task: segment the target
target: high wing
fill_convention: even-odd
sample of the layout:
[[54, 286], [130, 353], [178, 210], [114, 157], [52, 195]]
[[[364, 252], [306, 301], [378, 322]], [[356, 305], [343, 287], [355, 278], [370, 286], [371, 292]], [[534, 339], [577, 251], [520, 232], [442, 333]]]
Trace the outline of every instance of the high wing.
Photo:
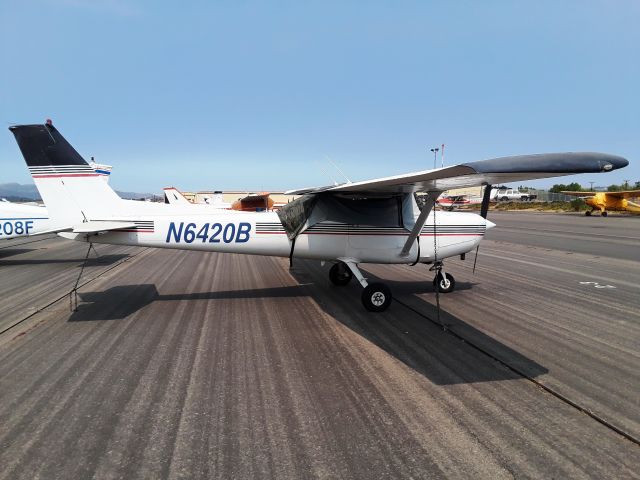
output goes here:
[[610, 196], [618, 198], [633, 198], [640, 197], [640, 190], [635, 190], [631, 191], [627, 191], [609, 192], [605, 192], [607, 196]]
[[284, 194], [309, 194], [325, 192], [340, 193], [392, 193], [437, 192], [457, 188], [463, 188], [489, 184], [496, 184], [582, 173], [593, 173], [609, 171], [627, 166], [629, 161], [621, 157], [602, 153], [584, 152], [568, 152], [504, 157], [468, 163], [442, 168], [358, 182], [288, 191]]
[[596, 195], [598, 193], [602, 193], [612, 197], [619, 198], [624, 198], [624, 199], [640, 197], [640, 190], [633, 190], [633, 191], [603, 192], [585, 192], [567, 191], [563, 191], [560, 193], [567, 195], [582, 197], [588, 197]]
[[564, 194], [565, 195], [581, 197], [590, 197], [596, 195], [597, 192], [593, 192], [589, 191], [590, 192], [584, 191], [561, 191], [560, 193]]

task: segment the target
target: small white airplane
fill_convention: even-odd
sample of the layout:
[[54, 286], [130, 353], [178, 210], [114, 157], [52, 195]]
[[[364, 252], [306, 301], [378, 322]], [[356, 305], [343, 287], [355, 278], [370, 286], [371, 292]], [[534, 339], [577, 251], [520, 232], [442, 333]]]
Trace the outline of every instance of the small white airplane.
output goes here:
[[[436, 212], [433, 207], [439, 195], [449, 189], [583, 173], [607, 172], [629, 165], [627, 160], [617, 156], [599, 153], [561, 153], [498, 158], [366, 181], [285, 192], [302, 196], [274, 212], [254, 212], [213, 211], [209, 206], [160, 204], [122, 200], [106, 183], [99, 180], [85, 161], [50, 122], [44, 124], [11, 126], [11, 130], [15, 137], [51, 217], [60, 224], [72, 226], [60, 235], [66, 238], [86, 242], [248, 254], [311, 259], [334, 262], [328, 276], [335, 285], [346, 285], [354, 276], [363, 288], [362, 303], [369, 311], [383, 311], [390, 305], [393, 295], [384, 283], [368, 283], [357, 265], [364, 263], [399, 264], [414, 265], [418, 263], [434, 264], [436, 291], [450, 292], [455, 286], [454, 278], [443, 270], [443, 259], [462, 256], [478, 246], [487, 229], [495, 225], [486, 219], [491, 187], [486, 188], [480, 215], [466, 212]], [[415, 192], [427, 192], [427, 202], [421, 210], [417, 207]]]
[[[44, 205], [25, 204], [10, 202], [4, 200], [0, 202], [0, 239], [8, 239], [38, 235], [49, 233], [56, 233], [65, 229], [70, 226], [60, 224], [53, 219], [49, 218], [48, 211]], [[96, 176], [108, 182], [113, 166], [97, 164], [92, 162], [90, 166]]]
[[[215, 194], [211, 199], [205, 199], [206, 203], [200, 203], [200, 205], [207, 205], [214, 209], [223, 209], [237, 211], [252, 212], [256, 212], [272, 210], [282, 207], [286, 203], [277, 203], [272, 200], [269, 193], [250, 193], [238, 199], [232, 203], [224, 202], [222, 193], [220, 192]], [[193, 204], [176, 187], [164, 187], [165, 203], [174, 204]]]
[[[164, 191], [165, 204], [178, 204], [189, 205], [194, 204], [188, 200], [181, 191], [174, 187], [166, 187], [162, 190]], [[224, 204], [217, 208], [224, 209], [230, 207], [230, 204]]]

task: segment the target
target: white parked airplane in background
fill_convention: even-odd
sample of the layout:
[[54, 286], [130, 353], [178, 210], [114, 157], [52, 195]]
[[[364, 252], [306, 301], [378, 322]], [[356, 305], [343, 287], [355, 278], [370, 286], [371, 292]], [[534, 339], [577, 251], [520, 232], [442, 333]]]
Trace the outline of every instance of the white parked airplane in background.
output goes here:
[[[606, 172], [626, 166], [629, 162], [621, 157], [598, 153], [561, 153], [498, 158], [373, 180], [285, 192], [302, 196], [275, 212], [245, 213], [214, 211], [208, 206], [159, 204], [123, 200], [106, 184], [93, 175], [91, 168], [52, 124], [10, 126], [51, 217], [59, 224], [70, 226], [62, 236], [75, 240], [100, 243], [288, 257], [324, 260], [335, 262], [328, 275], [335, 285], [346, 285], [354, 275], [363, 288], [362, 302], [369, 311], [383, 311], [389, 306], [392, 297], [389, 288], [383, 283], [368, 283], [357, 266], [362, 263], [407, 264], [435, 264], [437, 288], [445, 292], [454, 289], [454, 278], [443, 270], [442, 262], [445, 258], [463, 255], [477, 247], [486, 230], [494, 225], [486, 219], [490, 187], [485, 188], [481, 214], [454, 212], [436, 212], [433, 207], [439, 195], [449, 189], [550, 177], [579, 173]], [[427, 192], [426, 205], [420, 211], [415, 200], [415, 192]]]
[[[166, 187], [163, 189], [164, 193], [165, 203], [170, 204], [178, 204], [189, 205], [194, 204], [185, 197], [181, 191], [174, 187]], [[225, 209], [231, 206], [225, 203], [223, 206], [217, 208]]]
[[[282, 207], [286, 203], [278, 203], [274, 202], [269, 193], [249, 193], [242, 197], [231, 203], [224, 201], [222, 192], [216, 192], [211, 199], [205, 199], [207, 203], [196, 203], [200, 205], [207, 205], [214, 209], [222, 209], [249, 212], [255, 212], [273, 210]], [[184, 194], [174, 187], [164, 187], [165, 203], [174, 204], [194, 204], [185, 197]]]
[[[0, 239], [7, 239], [45, 234], [46, 233], [56, 233], [70, 226], [57, 223], [54, 219], [50, 219], [45, 205], [27, 204], [9, 202], [3, 199], [0, 203]], [[108, 182], [113, 166], [97, 164], [93, 162], [88, 165], [93, 171], [92, 175], [96, 176], [106, 182]]]

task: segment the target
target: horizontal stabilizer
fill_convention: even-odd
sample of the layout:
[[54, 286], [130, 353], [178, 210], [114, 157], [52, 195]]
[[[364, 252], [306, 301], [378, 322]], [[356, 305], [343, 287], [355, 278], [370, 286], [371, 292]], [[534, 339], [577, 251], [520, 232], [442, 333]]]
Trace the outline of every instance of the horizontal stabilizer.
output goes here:
[[91, 221], [80, 224], [73, 228], [73, 233], [96, 233], [115, 230], [126, 229], [131, 229], [136, 227], [136, 224], [131, 222], [115, 221], [101, 221]]
[[65, 232], [69, 232], [73, 231], [73, 227], [62, 227], [58, 228], [55, 228], [39, 232], [36, 233], [31, 235], [41, 235], [59, 233]]

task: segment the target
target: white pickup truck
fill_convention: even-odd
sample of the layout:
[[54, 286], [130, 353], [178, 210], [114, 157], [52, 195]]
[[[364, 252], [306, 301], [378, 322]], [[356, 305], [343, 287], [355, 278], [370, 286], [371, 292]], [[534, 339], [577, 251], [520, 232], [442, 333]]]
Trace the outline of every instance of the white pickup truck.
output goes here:
[[497, 187], [492, 189], [491, 193], [490, 198], [495, 201], [531, 201], [537, 198], [537, 194], [530, 192], [520, 192], [517, 188], [503, 187]]

